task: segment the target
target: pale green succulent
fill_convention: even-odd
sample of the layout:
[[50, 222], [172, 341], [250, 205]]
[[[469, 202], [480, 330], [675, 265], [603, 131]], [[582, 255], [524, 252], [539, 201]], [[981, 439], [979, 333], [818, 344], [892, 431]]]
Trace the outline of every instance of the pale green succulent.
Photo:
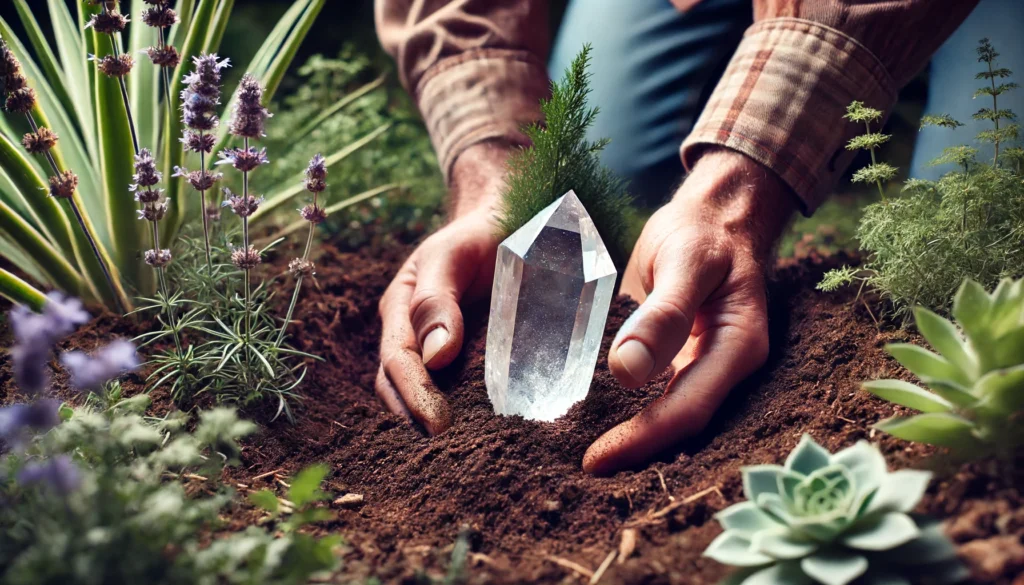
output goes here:
[[1024, 437], [1019, 428], [1013, 424], [1014, 416], [1024, 411], [1024, 280], [1012, 281], [1006, 278], [990, 295], [975, 281], [966, 280], [955, 296], [952, 313], [960, 327], [924, 308], [915, 309], [916, 326], [937, 354], [912, 344], [893, 344], [885, 346], [888, 352], [921, 380], [928, 389], [900, 380], [881, 380], [864, 383], [863, 387], [873, 394], [891, 402], [917, 410], [923, 414], [886, 419], [877, 425], [879, 429], [902, 439], [948, 447], [974, 454], [1012, 454]]
[[784, 465], [759, 465], [742, 468], [745, 501], [727, 508], [715, 516], [725, 529], [703, 554], [721, 563], [746, 568], [731, 579], [743, 585], [801, 585], [805, 584], [844, 585], [858, 579], [867, 584], [906, 585], [927, 574], [931, 585], [956, 582], [964, 577], [964, 570], [956, 560], [955, 549], [934, 524], [909, 514], [924, 494], [931, 476], [929, 472], [908, 469], [888, 473], [885, 459], [876, 447], [862, 441], [833, 455], [805, 434]]

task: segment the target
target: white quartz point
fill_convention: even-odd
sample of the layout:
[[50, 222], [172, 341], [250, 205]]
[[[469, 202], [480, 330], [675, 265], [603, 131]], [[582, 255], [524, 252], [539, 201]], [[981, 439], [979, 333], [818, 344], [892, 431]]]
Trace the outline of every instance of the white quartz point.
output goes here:
[[485, 360], [485, 380], [489, 397], [497, 414], [522, 416], [527, 419], [552, 421], [566, 413], [572, 405], [587, 395], [593, 376], [617, 273], [608, 251], [591, 218], [572, 190], [546, 208], [504, 241], [498, 249], [492, 292]]

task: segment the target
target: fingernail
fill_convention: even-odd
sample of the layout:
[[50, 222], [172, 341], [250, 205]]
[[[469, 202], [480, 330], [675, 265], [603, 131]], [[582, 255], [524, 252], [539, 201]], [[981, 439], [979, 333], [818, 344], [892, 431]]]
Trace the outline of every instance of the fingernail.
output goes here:
[[444, 346], [448, 342], [450, 335], [444, 327], [436, 327], [425, 337], [422, 347], [423, 364], [429, 364], [430, 362]]
[[621, 344], [616, 351], [620, 362], [634, 380], [639, 383], [646, 381], [651, 374], [655, 364], [653, 355], [644, 344], [634, 339], [630, 339]]

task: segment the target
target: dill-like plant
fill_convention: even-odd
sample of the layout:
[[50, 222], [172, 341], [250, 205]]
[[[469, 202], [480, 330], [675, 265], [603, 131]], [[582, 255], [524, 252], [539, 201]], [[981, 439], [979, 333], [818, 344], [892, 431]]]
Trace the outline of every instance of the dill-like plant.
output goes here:
[[498, 221], [501, 234], [506, 237], [521, 227], [557, 198], [573, 189], [587, 210], [616, 261], [625, 259], [634, 209], [624, 181], [601, 164], [597, 154], [610, 142], [607, 138], [592, 142], [586, 139], [586, 131], [595, 121], [599, 110], [587, 106], [591, 75], [588, 71], [591, 47], [587, 44], [573, 61], [561, 80], [552, 84], [552, 98], [540, 102], [545, 121], [527, 126], [523, 131], [533, 144], [519, 151], [511, 158]]
[[[914, 306], [920, 305], [945, 314], [958, 287], [968, 277], [991, 289], [1002, 279], [1024, 277], [1024, 148], [1006, 146], [1020, 138], [1014, 112], [999, 108], [998, 98], [1018, 85], [1004, 80], [1013, 73], [1008, 69], [996, 67], [997, 53], [986, 38], [979, 43], [978, 56], [984, 67], [976, 77], [988, 82], [975, 93], [975, 98], [991, 97], [991, 107], [982, 107], [973, 118], [992, 121], [993, 127], [977, 134], [976, 141], [993, 145], [993, 159], [979, 160], [977, 147], [962, 145], [947, 148], [933, 165], [953, 165], [953, 169], [936, 181], [912, 179], [904, 183], [901, 196], [882, 200], [867, 206], [857, 232], [861, 250], [866, 253], [866, 261], [861, 268], [846, 266], [829, 272], [817, 287], [828, 292], [853, 283], [872, 289], [891, 302], [890, 316], [906, 320]], [[880, 187], [894, 176], [895, 169], [877, 161], [854, 174], [854, 179], [875, 183]], [[885, 142], [885, 135], [872, 132], [869, 125], [867, 134], [853, 139], [847, 147], [875, 150]], [[954, 129], [963, 124], [946, 114], [922, 118], [922, 124]], [[850, 108], [847, 118], [862, 123], [879, 119], [856, 101]]]

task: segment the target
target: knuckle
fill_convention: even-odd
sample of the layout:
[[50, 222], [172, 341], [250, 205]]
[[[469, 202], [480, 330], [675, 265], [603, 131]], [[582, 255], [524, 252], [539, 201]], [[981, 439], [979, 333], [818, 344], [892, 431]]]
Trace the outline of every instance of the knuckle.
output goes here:
[[670, 294], [651, 303], [649, 310], [663, 323], [674, 328], [679, 328], [688, 329], [695, 313], [695, 308], [689, 300], [683, 294]]

